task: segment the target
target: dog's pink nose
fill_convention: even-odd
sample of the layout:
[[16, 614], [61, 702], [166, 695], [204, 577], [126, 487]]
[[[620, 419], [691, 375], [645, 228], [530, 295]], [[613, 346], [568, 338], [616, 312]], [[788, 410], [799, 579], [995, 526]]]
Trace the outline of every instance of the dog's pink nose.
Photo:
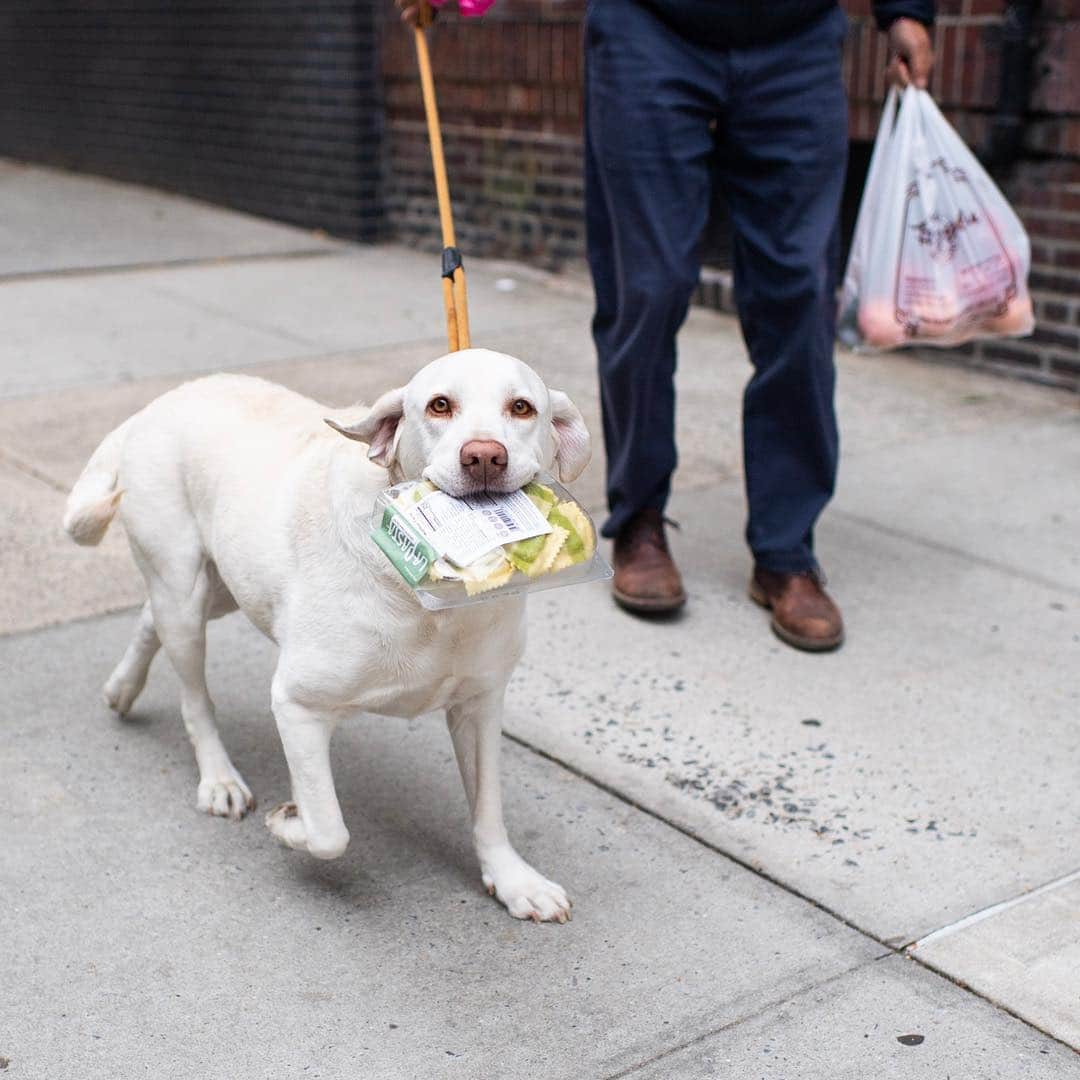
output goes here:
[[505, 471], [508, 461], [507, 450], [503, 444], [494, 440], [471, 440], [461, 447], [459, 459], [462, 466], [472, 479], [482, 484], [486, 484]]

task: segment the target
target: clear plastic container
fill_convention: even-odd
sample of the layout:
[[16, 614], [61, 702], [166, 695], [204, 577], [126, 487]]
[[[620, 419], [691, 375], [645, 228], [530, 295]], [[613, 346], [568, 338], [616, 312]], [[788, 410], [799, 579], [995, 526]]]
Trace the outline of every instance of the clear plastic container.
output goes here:
[[591, 517], [561, 484], [543, 475], [516, 492], [453, 498], [425, 481], [405, 481], [378, 494], [371, 519], [371, 537], [427, 609], [432, 610], [463, 606], [551, 588], [610, 578], [613, 572], [597, 550], [597, 532]]

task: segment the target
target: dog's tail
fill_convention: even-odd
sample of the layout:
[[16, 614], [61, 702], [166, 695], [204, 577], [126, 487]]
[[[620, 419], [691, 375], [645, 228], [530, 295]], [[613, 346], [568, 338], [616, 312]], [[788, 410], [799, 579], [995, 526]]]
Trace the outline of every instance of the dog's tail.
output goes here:
[[121, 452], [132, 417], [107, 435], [92, 455], [68, 497], [62, 527], [77, 544], [91, 546], [100, 542], [116, 513], [123, 491], [118, 488], [118, 472]]

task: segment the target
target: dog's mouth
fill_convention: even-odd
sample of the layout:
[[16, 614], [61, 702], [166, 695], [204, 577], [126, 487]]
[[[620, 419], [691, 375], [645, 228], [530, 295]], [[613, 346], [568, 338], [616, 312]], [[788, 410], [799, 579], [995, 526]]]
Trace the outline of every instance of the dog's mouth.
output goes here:
[[528, 480], [521, 483], [494, 482], [484, 483], [467, 480], [458, 485], [440, 487], [445, 493], [458, 498], [470, 496], [487, 495], [500, 495], [509, 494], [520, 489]]
[[422, 478], [429, 481], [446, 494], [458, 498], [485, 495], [505, 495], [519, 490], [535, 478], [536, 471], [532, 470], [524, 475], [509, 475], [502, 473], [494, 477], [485, 477], [482, 481], [465, 473], [454, 476], [441, 476], [436, 469], [424, 469]]

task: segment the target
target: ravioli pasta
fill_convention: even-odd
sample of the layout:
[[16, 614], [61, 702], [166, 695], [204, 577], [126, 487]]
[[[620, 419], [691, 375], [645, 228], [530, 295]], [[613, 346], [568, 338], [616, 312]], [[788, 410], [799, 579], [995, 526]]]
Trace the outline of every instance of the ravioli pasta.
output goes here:
[[[459, 580], [470, 597], [506, 585], [516, 570], [532, 579], [590, 560], [595, 552], [596, 541], [592, 523], [579, 505], [569, 500], [560, 501], [558, 496], [550, 487], [533, 481], [522, 489], [550, 526], [551, 532], [498, 547], [468, 566], [458, 566], [443, 558], [435, 559], [428, 573], [429, 582]], [[424, 481], [405, 492], [396, 500], [403, 508], [419, 501], [437, 489]]]

